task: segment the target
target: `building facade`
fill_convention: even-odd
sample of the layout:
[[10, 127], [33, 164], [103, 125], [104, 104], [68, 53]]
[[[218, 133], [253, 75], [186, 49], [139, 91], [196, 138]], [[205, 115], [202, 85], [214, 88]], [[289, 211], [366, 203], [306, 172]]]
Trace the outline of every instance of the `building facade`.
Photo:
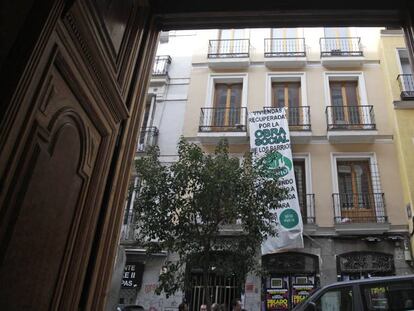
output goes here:
[[413, 223], [414, 177], [414, 160], [412, 157], [414, 150], [414, 126], [412, 122], [414, 115], [414, 81], [402, 30], [381, 30], [381, 39], [380, 53], [385, 80], [387, 83], [385, 90], [388, 103], [387, 106], [390, 121], [394, 126], [394, 139], [397, 150], [400, 168], [400, 175], [402, 184], [404, 203], [406, 210], [406, 216], [408, 221], [411, 243], [411, 254], [413, 254], [414, 241], [412, 233], [414, 229]]
[[[270, 107], [285, 107], [289, 123], [296, 181], [304, 226], [305, 248], [257, 257], [269, 273], [264, 277], [249, 275], [245, 284], [236, 284], [215, 275], [212, 282], [213, 301], [228, 304], [231, 298], [241, 295], [246, 310], [287, 310], [296, 305], [315, 288], [337, 281], [380, 276], [412, 273], [406, 210], [405, 206], [409, 200], [409, 176], [400, 179], [400, 174], [409, 168], [401, 158], [404, 154], [408, 157], [410, 150], [402, 151], [406, 143], [397, 137], [412, 138], [400, 132], [411, 129], [407, 124], [399, 129], [397, 117], [390, 117], [392, 94], [398, 95], [389, 82], [394, 69], [387, 73], [388, 50], [401, 43], [402, 37], [390, 39], [383, 36], [380, 28], [296, 28], [292, 29], [247, 29], [201, 30], [192, 33], [183, 58], [166, 51], [158, 54], [171, 56], [170, 72], [164, 77], [153, 77], [148, 108], [140, 138], [138, 152], [150, 133], [156, 133], [163, 160], [171, 163], [175, 158], [175, 144], [181, 134], [188, 140], [197, 143], [207, 152], [212, 152], [220, 139], [227, 138], [232, 156], [241, 157], [249, 149], [248, 112]], [[135, 290], [136, 303], [159, 310], [174, 308], [184, 297], [189, 302], [191, 310], [197, 310], [203, 301], [195, 271], [193, 289], [168, 300], [154, 295], [151, 286], [155, 286], [164, 259], [175, 254], [157, 254], [157, 259], [144, 258], [142, 283]], [[173, 89], [178, 89], [178, 83], [183, 83], [180, 93], [182, 101], [174, 100]], [[126, 250], [127, 258], [142, 251], [136, 246]], [[410, 118], [403, 113], [401, 118]]]
[[[177, 144], [182, 133], [191, 69], [191, 60], [192, 56], [191, 43], [196, 34], [194, 31], [172, 31], [160, 34], [160, 41], [153, 67], [146, 104], [141, 122], [141, 128], [138, 138], [136, 149], [136, 157], [144, 157], [149, 147], [157, 145], [160, 150], [160, 161], [167, 165], [177, 160]], [[133, 206], [136, 194], [133, 190], [129, 195], [126, 203], [124, 219], [121, 232], [120, 250], [118, 254], [118, 266], [122, 267], [118, 273], [118, 277], [113, 288], [116, 293], [113, 305], [140, 304], [147, 310], [176, 310], [178, 306], [183, 300], [183, 294], [179, 293], [168, 299], [164, 295], [159, 296], [154, 293], [160, 272], [166, 260], [174, 260], [174, 254], [169, 254], [165, 252], [148, 256], [137, 240], [137, 229]], [[132, 183], [136, 188], [140, 181], [135, 177], [133, 172]]]

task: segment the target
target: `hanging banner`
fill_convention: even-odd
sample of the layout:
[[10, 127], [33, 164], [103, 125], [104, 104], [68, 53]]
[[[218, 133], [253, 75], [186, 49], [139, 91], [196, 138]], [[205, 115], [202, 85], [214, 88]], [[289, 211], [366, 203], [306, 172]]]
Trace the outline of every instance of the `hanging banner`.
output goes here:
[[274, 210], [275, 216], [275, 224], [277, 231], [277, 236], [268, 238], [262, 245], [262, 255], [276, 252], [284, 249], [299, 248], [303, 248], [303, 227], [298, 198], [293, 166], [288, 123], [285, 112], [285, 108], [266, 108], [262, 111], [249, 112], [250, 141], [250, 145], [254, 160], [262, 162], [267, 171], [269, 178], [278, 178], [280, 186], [288, 190], [288, 192], [284, 199], [279, 202], [278, 207]]

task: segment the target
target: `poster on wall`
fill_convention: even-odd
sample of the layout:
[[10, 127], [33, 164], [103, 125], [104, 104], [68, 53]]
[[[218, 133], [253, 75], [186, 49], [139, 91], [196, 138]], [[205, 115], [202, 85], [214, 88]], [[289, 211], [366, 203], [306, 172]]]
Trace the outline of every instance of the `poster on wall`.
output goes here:
[[144, 264], [143, 263], [131, 262], [127, 262], [124, 268], [124, 270], [121, 283], [121, 287], [124, 288], [134, 288], [141, 287], [139, 286], [142, 281], [143, 272], [144, 268]]
[[292, 307], [294, 307], [299, 304], [310, 296], [314, 290], [314, 285], [312, 284], [305, 285], [301, 284], [294, 284], [292, 287]]
[[267, 289], [266, 298], [266, 303], [267, 311], [282, 311], [289, 310], [289, 293], [288, 289], [284, 288], [280, 288], [282, 289]]
[[286, 117], [285, 108], [266, 108], [262, 111], [254, 111], [249, 113], [250, 141], [251, 152], [255, 161], [261, 161], [267, 171], [269, 178], [278, 178], [280, 186], [287, 189], [287, 194], [283, 200], [278, 202], [278, 206], [274, 211], [275, 224], [278, 234], [274, 237], [270, 237], [262, 243], [262, 255], [273, 253], [284, 249], [299, 248], [303, 248], [303, 227], [298, 198], [293, 166], [289, 129]]

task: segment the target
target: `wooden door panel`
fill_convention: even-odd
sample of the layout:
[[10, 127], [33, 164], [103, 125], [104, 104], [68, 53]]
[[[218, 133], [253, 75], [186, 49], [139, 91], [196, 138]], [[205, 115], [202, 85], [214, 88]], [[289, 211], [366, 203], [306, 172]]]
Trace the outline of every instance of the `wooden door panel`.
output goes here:
[[[56, 0], [51, 11], [41, 25], [31, 24], [21, 30], [22, 37], [33, 26], [40, 34], [35, 44], [31, 44], [32, 52], [20, 65], [25, 68], [19, 71], [19, 83], [11, 88], [2, 117], [0, 136], [0, 291], [0, 309], [17, 310], [103, 310], [116, 252], [122, 215], [136, 138], [158, 36], [157, 26], [147, 1], [82, 0], [70, 1]], [[102, 8], [97, 2], [104, 4], [112, 3], [117, 9], [106, 9], [103, 23], [98, 14]]]
[[9, 284], [0, 290], [0, 301], [2, 306], [10, 306], [11, 310], [45, 310], [64, 302], [63, 297], [69, 294], [71, 303], [77, 304], [82, 288], [77, 282], [81, 281], [85, 274], [93, 235], [99, 212], [91, 207], [100, 205], [102, 193], [97, 196], [97, 185], [103, 184], [109, 167], [105, 162], [111, 158], [117, 134], [117, 126], [104, 106], [100, 107], [84, 80], [85, 75], [77, 70], [70, 55], [57, 39], [47, 56], [50, 64], [44, 69], [37, 97], [31, 100], [33, 107], [25, 128], [27, 138], [22, 143], [21, 164], [15, 172], [14, 186], [9, 189], [5, 204], [9, 206], [7, 215], [9, 221], [5, 222], [6, 232], [2, 245], [5, 254], [2, 260], [0, 272], [0, 284]]

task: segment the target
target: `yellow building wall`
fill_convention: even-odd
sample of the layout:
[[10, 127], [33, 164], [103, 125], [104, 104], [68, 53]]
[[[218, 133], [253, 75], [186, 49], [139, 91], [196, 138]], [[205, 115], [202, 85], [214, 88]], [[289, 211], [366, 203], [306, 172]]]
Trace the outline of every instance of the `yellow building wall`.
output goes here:
[[[387, 82], [386, 92], [388, 101], [387, 110], [394, 127], [394, 139], [398, 155], [400, 175], [403, 191], [404, 205], [411, 204], [411, 213], [413, 213], [414, 185], [414, 109], [402, 109], [394, 107], [394, 103], [401, 101], [400, 94], [400, 88], [396, 77], [401, 73], [400, 71], [399, 58], [396, 49], [405, 48], [405, 42], [402, 34], [400, 35], [383, 35], [381, 39], [380, 48], [380, 54], [384, 77]], [[412, 232], [413, 228], [411, 219], [408, 221], [409, 231]], [[414, 239], [411, 237], [411, 246], [414, 250]], [[404, 217], [407, 219], [407, 212]], [[402, 101], [400, 105], [405, 105]]]

